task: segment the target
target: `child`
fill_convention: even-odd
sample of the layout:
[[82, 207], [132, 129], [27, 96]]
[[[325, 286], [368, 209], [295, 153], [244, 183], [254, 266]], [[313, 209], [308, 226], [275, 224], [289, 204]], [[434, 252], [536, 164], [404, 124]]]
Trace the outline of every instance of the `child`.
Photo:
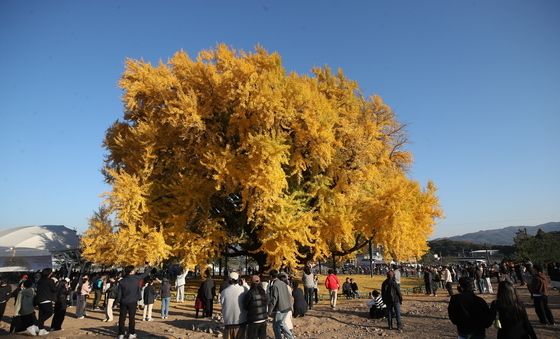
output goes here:
[[152, 321], [152, 311], [153, 305], [155, 301], [156, 295], [152, 280], [150, 278], [146, 278], [145, 282], [145, 286], [143, 294], [144, 307], [143, 310], [143, 320], [146, 321]]
[[380, 319], [385, 317], [386, 315], [386, 306], [383, 301], [381, 297], [379, 291], [375, 290], [371, 293], [372, 298], [368, 303], [369, 308], [370, 306], [370, 318], [376, 319]]

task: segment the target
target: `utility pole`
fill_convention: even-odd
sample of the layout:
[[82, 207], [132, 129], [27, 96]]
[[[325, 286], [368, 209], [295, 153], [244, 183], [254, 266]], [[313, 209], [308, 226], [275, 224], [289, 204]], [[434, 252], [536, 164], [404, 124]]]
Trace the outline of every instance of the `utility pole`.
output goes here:
[[373, 256], [372, 241], [370, 238], [368, 242], [369, 250], [369, 261], [370, 277], [373, 277]]

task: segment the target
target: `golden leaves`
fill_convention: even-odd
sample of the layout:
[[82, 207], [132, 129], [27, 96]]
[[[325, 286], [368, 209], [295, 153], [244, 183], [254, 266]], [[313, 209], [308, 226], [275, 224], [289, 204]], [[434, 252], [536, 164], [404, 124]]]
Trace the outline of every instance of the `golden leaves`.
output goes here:
[[[128, 60], [120, 84], [123, 89], [124, 116], [108, 130], [104, 143], [108, 151], [105, 173], [112, 188], [107, 200], [119, 226], [115, 232], [90, 224], [91, 234], [107, 234], [113, 243], [116, 262], [158, 262], [171, 255], [179, 257], [185, 265], [197, 265], [219, 255], [227, 245], [247, 246], [254, 252], [262, 252], [268, 255], [269, 264], [295, 266], [302, 257], [314, 257], [348, 249], [355, 245], [357, 237], [372, 238], [387, 247], [396, 257], [413, 256], [425, 250], [425, 242], [436, 218], [441, 216], [434, 186], [430, 183], [424, 192], [417, 183], [407, 178], [404, 171], [412, 160], [411, 154], [403, 149], [406, 139], [403, 126], [395, 118], [393, 111], [379, 96], [363, 97], [356, 82], [346, 78], [340, 69], [335, 75], [326, 67], [313, 69], [310, 75], [287, 74], [279, 56], [258, 46], [254, 52], [237, 51], [219, 44], [215, 49], [202, 51], [194, 61], [183, 51], [178, 52], [167, 62], [154, 66], [142, 61]], [[88, 236], [84, 242], [88, 255], [108, 246]], [[232, 194], [241, 198], [227, 207], [215, 205]], [[137, 244], [148, 244], [152, 251], [146, 251]], [[122, 250], [131, 247], [128, 258]]]

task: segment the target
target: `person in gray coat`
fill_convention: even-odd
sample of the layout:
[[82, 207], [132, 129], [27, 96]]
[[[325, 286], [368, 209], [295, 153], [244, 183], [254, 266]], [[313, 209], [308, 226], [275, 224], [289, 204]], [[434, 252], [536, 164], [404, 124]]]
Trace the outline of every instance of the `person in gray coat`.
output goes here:
[[287, 285], [280, 279], [285, 273], [279, 273], [275, 270], [270, 271], [271, 280], [269, 288], [269, 303], [268, 308], [269, 316], [273, 318], [273, 328], [275, 339], [281, 339], [284, 333], [284, 338], [291, 339], [293, 338], [293, 334], [286, 324], [286, 319], [288, 312], [292, 310], [292, 298]]

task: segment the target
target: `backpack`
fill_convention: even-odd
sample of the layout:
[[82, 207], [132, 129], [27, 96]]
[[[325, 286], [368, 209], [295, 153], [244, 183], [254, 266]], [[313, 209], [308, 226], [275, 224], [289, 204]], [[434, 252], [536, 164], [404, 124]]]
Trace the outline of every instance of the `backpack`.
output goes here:
[[93, 285], [93, 289], [96, 290], [101, 290], [103, 286], [103, 281], [101, 279], [97, 279], [94, 283]]

